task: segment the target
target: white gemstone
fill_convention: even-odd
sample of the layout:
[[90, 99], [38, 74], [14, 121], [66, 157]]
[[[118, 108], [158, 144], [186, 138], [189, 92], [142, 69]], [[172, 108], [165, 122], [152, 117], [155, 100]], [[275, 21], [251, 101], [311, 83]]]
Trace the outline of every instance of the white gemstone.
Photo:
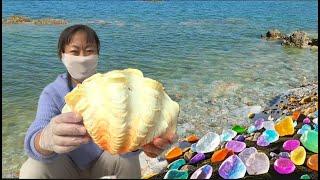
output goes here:
[[196, 145], [196, 152], [199, 153], [206, 153], [214, 151], [219, 145], [220, 143], [220, 136], [218, 134], [211, 132], [209, 132], [200, 139], [199, 140]]
[[246, 166], [247, 171], [249, 175], [257, 175], [267, 173], [269, 170], [270, 164], [268, 156], [264, 153], [260, 152], [262, 153], [255, 153], [253, 154], [247, 159], [245, 164]]

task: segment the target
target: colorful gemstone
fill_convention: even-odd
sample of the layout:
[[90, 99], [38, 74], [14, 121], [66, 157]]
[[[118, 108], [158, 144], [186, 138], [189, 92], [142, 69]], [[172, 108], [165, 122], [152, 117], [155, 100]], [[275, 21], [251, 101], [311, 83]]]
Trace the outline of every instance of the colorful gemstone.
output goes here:
[[294, 164], [291, 160], [286, 158], [281, 158], [281, 157], [274, 162], [274, 167], [275, 171], [279, 173], [280, 174], [289, 174], [293, 173], [295, 169], [295, 165]]
[[292, 162], [296, 165], [300, 165], [304, 164], [304, 162], [306, 158], [306, 151], [304, 147], [300, 146], [298, 147], [292, 151], [290, 153], [290, 158]]
[[226, 179], [236, 179], [243, 178], [245, 175], [246, 171], [246, 167], [245, 165], [240, 158], [236, 155], [233, 155], [229, 157], [224, 161], [223, 161], [218, 170], [219, 175], [223, 178]]

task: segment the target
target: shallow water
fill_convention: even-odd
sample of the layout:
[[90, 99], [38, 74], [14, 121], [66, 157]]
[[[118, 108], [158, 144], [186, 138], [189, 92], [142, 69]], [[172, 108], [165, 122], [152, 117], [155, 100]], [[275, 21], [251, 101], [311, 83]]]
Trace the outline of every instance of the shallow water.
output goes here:
[[[247, 104], [264, 106], [271, 98], [288, 89], [299, 86], [305, 77], [309, 81], [316, 80], [318, 71], [318, 52], [307, 49], [284, 48], [277, 42], [271, 42], [260, 39], [260, 34], [264, 34], [268, 29], [277, 28], [282, 32], [288, 34], [296, 30], [303, 30], [314, 36], [318, 34], [317, 1], [283, 1], [279, 2], [247, 1], [236, 2], [232, 1], [170, 2], [158, 2], [154, 3], [141, 1], [118, 2], [114, 1], [97, 1], [93, 3], [85, 3], [77, 4], [75, 9], [75, 1], [59, 1], [50, 3], [43, 1], [31, 1], [27, 3], [20, 1], [2, 1], [3, 8], [2, 16], [7, 17], [14, 14], [28, 16], [34, 18], [50, 17], [67, 19], [71, 24], [80, 23], [88, 24], [97, 31], [101, 44], [101, 53], [99, 65], [100, 72], [131, 67], [141, 69], [146, 76], [159, 80], [164, 84], [169, 95], [173, 98], [178, 100], [181, 107], [178, 128], [179, 135], [195, 132], [200, 135], [207, 131], [220, 131], [222, 127], [226, 127], [233, 123], [241, 123], [246, 124], [247, 120], [236, 113], [238, 109], [247, 108]], [[66, 71], [56, 55], [56, 45], [60, 32], [69, 25], [58, 26], [14, 25], [3, 25], [2, 40], [3, 75], [2, 88], [3, 95], [2, 102], [3, 109], [2, 118], [2, 169], [3, 177], [9, 177], [16, 176], [21, 164], [27, 158], [23, 150], [23, 142], [25, 133], [30, 124], [34, 120], [39, 95], [44, 87], [55, 79], [57, 75]]]

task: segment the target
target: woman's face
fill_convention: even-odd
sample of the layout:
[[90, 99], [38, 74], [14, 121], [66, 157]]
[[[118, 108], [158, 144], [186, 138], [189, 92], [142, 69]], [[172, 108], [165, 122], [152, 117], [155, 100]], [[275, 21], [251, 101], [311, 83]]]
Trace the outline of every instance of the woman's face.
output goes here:
[[70, 42], [70, 43], [65, 46], [65, 52], [66, 54], [70, 54], [76, 56], [85, 56], [94, 55], [98, 54], [98, 51], [96, 43], [87, 43], [87, 35], [85, 32], [79, 31], [78, 31], [73, 36]]

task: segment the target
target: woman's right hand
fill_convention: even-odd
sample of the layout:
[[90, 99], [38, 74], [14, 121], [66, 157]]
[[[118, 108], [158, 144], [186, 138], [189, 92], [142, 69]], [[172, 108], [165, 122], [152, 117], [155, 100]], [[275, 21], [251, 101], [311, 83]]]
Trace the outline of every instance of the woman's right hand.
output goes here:
[[[75, 149], [82, 144], [88, 143], [90, 139], [82, 122], [82, 117], [72, 112], [63, 113], [52, 118], [49, 124], [41, 131], [37, 134], [36, 141], [36, 148], [41, 154], [48, 155], [54, 152], [59, 153], [66, 153], [71, 151]], [[37, 147], [38, 144], [38, 149]]]

